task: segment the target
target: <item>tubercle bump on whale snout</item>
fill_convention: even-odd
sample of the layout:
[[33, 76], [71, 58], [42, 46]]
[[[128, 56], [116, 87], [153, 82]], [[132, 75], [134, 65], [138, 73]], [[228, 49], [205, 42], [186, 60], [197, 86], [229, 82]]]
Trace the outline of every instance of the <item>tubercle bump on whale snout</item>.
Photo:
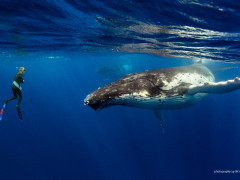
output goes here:
[[95, 111], [103, 109], [101, 107], [101, 103], [97, 101], [96, 96], [92, 94], [90, 94], [88, 95], [87, 96], [84, 100], [84, 105], [88, 105], [90, 107]]

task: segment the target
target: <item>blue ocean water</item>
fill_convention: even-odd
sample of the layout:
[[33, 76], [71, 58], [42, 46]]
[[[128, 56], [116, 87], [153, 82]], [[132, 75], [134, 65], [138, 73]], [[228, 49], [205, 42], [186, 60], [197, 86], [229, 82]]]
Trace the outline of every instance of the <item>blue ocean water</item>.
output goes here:
[[[117, 79], [115, 75], [116, 67], [127, 67], [125, 71], [119, 70], [119, 74], [175, 66], [188, 65], [200, 60], [211, 69], [230, 67], [237, 67], [216, 74], [216, 81], [232, 79], [239, 76], [240, 26], [240, 2], [236, 0], [201, 1], [195, 0], [147, 0], [126, 0], [118, 1], [88, 0], [84, 1], [70, 0], [20, 0], [1, 0], [0, 7], [0, 103], [12, 96], [11, 86], [14, 75], [17, 71], [16, 67], [24, 66], [26, 70], [23, 87], [23, 99], [21, 105], [23, 121], [19, 120], [15, 106], [16, 102], [9, 102], [0, 125], [0, 180], [32, 180], [79, 179], [90, 180], [94, 179], [109, 180], [145, 180], [176, 179], [180, 180], [205, 179], [238, 179], [240, 175], [240, 137], [239, 91], [218, 95], [211, 95], [194, 106], [186, 109], [163, 111], [166, 124], [166, 134], [162, 133], [160, 122], [150, 110], [116, 106], [95, 112], [83, 103], [84, 98], [91, 92]], [[217, 170], [235, 171], [239, 173], [213, 173]]]

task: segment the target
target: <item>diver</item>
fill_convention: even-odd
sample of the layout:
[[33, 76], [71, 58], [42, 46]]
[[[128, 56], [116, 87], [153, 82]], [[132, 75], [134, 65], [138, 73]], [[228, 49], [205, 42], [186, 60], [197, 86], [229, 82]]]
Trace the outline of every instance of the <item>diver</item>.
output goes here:
[[19, 96], [17, 106], [16, 104], [16, 108], [19, 108], [20, 102], [21, 104], [22, 96], [22, 91], [21, 93], [22, 87], [21, 88], [20, 83], [24, 83], [23, 77], [23, 73], [25, 73], [25, 69], [24, 67], [20, 67], [19, 70], [19, 72], [15, 75], [14, 80], [12, 86], [12, 91], [14, 96], [11, 98], [4, 101], [5, 104], [7, 105], [8, 102], [12, 100], [17, 99], [17, 95]]

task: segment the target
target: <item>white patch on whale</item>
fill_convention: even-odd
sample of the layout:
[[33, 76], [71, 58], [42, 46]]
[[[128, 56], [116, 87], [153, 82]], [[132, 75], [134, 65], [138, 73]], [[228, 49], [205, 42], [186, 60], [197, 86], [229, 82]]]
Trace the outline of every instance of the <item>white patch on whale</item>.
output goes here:
[[165, 80], [163, 80], [163, 82], [165, 86], [160, 89], [165, 90], [169, 90], [173, 88], [174, 87], [178, 86], [182, 83], [188, 83], [194, 85], [202, 84], [206, 82], [211, 82], [215, 80], [214, 76], [204, 76], [200, 74], [196, 73], [192, 74], [188, 73], [180, 73], [176, 75], [171, 82], [169, 82]]

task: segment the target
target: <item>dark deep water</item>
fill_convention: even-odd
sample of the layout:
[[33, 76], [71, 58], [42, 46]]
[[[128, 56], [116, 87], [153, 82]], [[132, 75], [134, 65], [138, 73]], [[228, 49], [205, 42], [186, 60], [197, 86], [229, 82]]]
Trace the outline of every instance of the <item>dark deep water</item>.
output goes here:
[[[9, 102], [0, 125], [0, 180], [32, 180], [79, 179], [90, 180], [94, 179], [109, 180], [161, 180], [176, 179], [181, 180], [190, 179], [239, 179], [240, 175], [240, 123], [239, 103], [240, 99], [239, 90], [227, 94], [211, 95], [192, 107], [179, 110], [165, 111], [164, 115], [166, 123], [166, 134], [162, 134], [162, 130], [159, 121], [150, 110], [139, 109], [119, 106], [112, 107], [96, 112], [83, 104], [83, 100], [90, 92], [115, 80], [124, 74], [157, 68], [186, 65], [191, 64], [201, 59], [205, 65], [212, 69], [234, 66], [239, 68], [227, 70], [216, 74], [216, 81], [227, 80], [239, 76], [240, 18], [240, 1], [188, 1], [184, 0], [174, 1], [161, 0], [135, 1], [107, 1], [93, 0], [83, 1], [65, 0], [39, 1], [29, 0], [14, 1], [0, 0], [0, 85], [0, 103], [12, 95], [11, 86], [14, 75], [17, 71], [15, 67], [25, 66], [26, 70], [23, 87], [23, 99], [21, 105], [24, 120], [20, 121], [17, 116], [16, 101]], [[238, 170], [239, 173], [214, 173], [215, 170]]]

